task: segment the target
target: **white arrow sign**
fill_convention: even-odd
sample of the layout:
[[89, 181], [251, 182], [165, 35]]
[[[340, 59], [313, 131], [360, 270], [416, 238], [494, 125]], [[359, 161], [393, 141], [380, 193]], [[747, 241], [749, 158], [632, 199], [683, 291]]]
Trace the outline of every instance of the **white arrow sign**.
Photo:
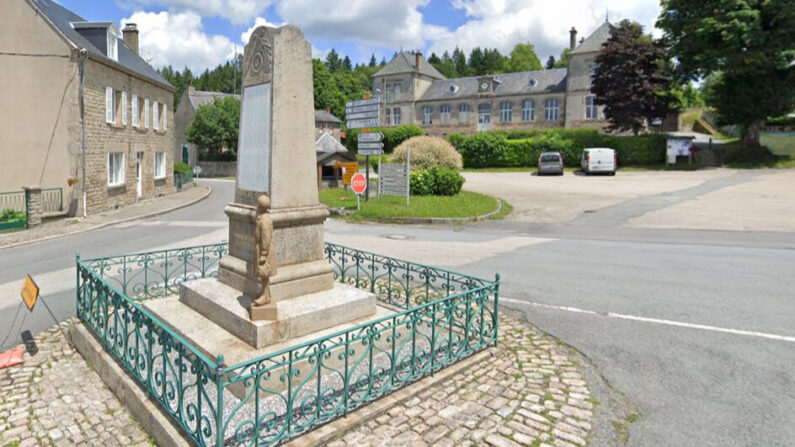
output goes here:
[[375, 132], [377, 133], [361, 133], [358, 137], [358, 142], [380, 142], [383, 138], [383, 133], [379, 132]]
[[366, 119], [375, 118], [376, 120], [379, 116], [379, 114], [377, 110], [373, 112], [354, 113], [346, 114], [346, 118], [349, 120]]
[[349, 113], [357, 113], [371, 111], [378, 111], [380, 106], [376, 104], [377, 105], [372, 105], [353, 107], [347, 107], [346, 110], [346, 114]]
[[358, 155], [381, 155], [384, 153], [382, 149], [362, 149], [357, 151]]
[[359, 150], [366, 149], [383, 149], [384, 145], [383, 143], [379, 143], [361, 142], [362, 141], [358, 142], [358, 148]]
[[369, 99], [355, 100], [357, 101], [347, 102], [346, 104], [346, 108], [369, 105], [378, 104], [380, 103], [380, 98], [381, 97], [377, 96]]
[[377, 127], [380, 121], [376, 118], [371, 119], [366, 119], [348, 120], [346, 124], [348, 129], [352, 129], [372, 127]]

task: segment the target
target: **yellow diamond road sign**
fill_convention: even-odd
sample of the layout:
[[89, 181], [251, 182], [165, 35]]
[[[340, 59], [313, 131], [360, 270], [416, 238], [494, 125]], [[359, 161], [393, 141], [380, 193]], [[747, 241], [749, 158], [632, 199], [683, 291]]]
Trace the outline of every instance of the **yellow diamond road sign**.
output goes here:
[[33, 309], [39, 296], [39, 288], [33, 280], [31, 276], [26, 274], [26, 279], [21, 291], [21, 296], [30, 311]]

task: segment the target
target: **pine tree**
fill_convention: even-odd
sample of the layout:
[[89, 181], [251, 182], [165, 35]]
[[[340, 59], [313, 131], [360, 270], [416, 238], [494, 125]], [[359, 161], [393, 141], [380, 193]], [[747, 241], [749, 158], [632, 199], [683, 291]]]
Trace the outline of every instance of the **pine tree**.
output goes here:
[[372, 68], [377, 66], [377, 62], [374, 54], [372, 54], [371, 57], [370, 61], [368, 66]]

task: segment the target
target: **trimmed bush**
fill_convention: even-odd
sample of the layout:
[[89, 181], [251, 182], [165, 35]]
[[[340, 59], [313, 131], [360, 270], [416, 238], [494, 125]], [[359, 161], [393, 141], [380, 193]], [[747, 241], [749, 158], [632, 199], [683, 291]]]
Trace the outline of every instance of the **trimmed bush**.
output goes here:
[[776, 163], [777, 157], [767, 147], [747, 147], [741, 146], [728, 148], [724, 155], [724, 163], [731, 167], [744, 167], [767, 166], [771, 166]]
[[564, 163], [568, 166], [578, 166], [583, 148], [600, 147], [616, 149], [620, 165], [659, 165], [665, 162], [665, 146], [666, 134], [653, 134], [637, 136], [622, 136], [603, 134], [594, 129], [550, 129], [542, 131], [535, 130], [500, 132], [483, 132], [468, 136], [454, 134], [449, 136], [448, 140], [462, 155], [465, 168], [494, 167], [531, 167], [536, 165], [539, 153], [547, 151], [560, 151], [564, 158]]
[[461, 174], [455, 170], [444, 168], [432, 168], [425, 170], [418, 170], [410, 172], [410, 193], [413, 195], [424, 195], [453, 196], [459, 193], [465, 180]]
[[398, 146], [389, 158], [390, 163], [406, 163], [406, 157], [407, 147], [411, 147], [411, 170], [425, 170], [430, 168], [437, 167], [459, 170], [463, 167], [462, 157], [451, 144], [442, 138], [422, 136], [417, 136], [406, 140]]
[[192, 170], [188, 164], [182, 162], [178, 162], [174, 164], [173, 170], [175, 174], [176, 173], [188, 174], [192, 172]]

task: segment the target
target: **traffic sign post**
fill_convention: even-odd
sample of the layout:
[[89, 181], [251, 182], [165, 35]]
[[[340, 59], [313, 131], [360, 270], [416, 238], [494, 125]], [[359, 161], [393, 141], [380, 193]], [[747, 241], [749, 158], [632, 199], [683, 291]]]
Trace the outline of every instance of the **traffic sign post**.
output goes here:
[[367, 190], [367, 180], [365, 176], [360, 173], [355, 173], [351, 179], [351, 186], [357, 198], [357, 211], [360, 210], [360, 198], [361, 194]]
[[[380, 123], [380, 96], [374, 97], [366, 97], [360, 100], [352, 101], [346, 103], [346, 125], [348, 129], [365, 129], [359, 136], [357, 151], [360, 155], [365, 155], [366, 167], [365, 171], [366, 173], [365, 181], [367, 186], [366, 190], [365, 201], [369, 201], [369, 174], [370, 166], [369, 155], [381, 155], [383, 152], [383, 145], [380, 140], [384, 137], [382, 133], [369, 133], [367, 128], [378, 127]], [[359, 197], [357, 193], [357, 210]]]

